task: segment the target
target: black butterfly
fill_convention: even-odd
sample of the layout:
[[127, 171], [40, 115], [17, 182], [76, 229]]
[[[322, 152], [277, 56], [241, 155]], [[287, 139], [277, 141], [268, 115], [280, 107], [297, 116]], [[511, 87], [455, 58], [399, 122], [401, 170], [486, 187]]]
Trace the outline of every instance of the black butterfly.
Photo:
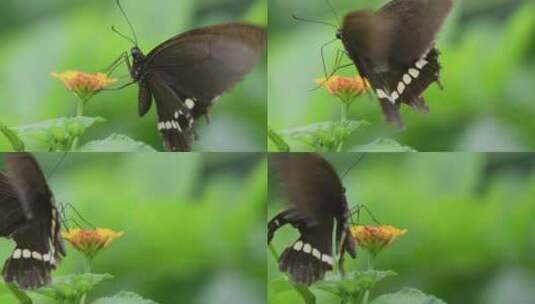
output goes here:
[[337, 38], [341, 39], [346, 50], [362, 77], [367, 79], [375, 91], [387, 120], [403, 128], [399, 112], [400, 104], [405, 103], [416, 109], [427, 112], [428, 110], [422, 95], [428, 86], [436, 81], [442, 89], [439, 79], [439, 75], [441, 67], [438, 62], [439, 52], [434, 45], [435, 37], [452, 8], [452, 0], [393, 0], [376, 12], [368, 11], [356, 11], [345, 16], [342, 27], [337, 31]]
[[[134, 40], [118, 33], [136, 44], [131, 50], [133, 65], [129, 63], [128, 56], [125, 57], [132, 79], [139, 84], [138, 110], [141, 117], [147, 113], [154, 98], [158, 115], [158, 129], [162, 136], [167, 151], [190, 151], [192, 139], [195, 135], [194, 126], [197, 120], [202, 116], [208, 117], [209, 108], [220, 96], [239, 82], [258, 63], [266, 44], [266, 31], [260, 27], [238, 23], [228, 23], [196, 29], [180, 34], [164, 42], [145, 55], [139, 49], [133, 28]], [[131, 25], [118, 0], [117, 4], [131, 27]]]
[[34, 289], [49, 284], [51, 280], [51, 272], [66, 254], [60, 234], [61, 225], [58, 212], [55, 206], [53, 195], [47, 184], [44, 176], [33, 156], [26, 153], [11, 153], [5, 155], [5, 162], [7, 174], [0, 173], [0, 236], [15, 240], [16, 247], [5, 263], [2, 272], [4, 281], [8, 283], [15, 283], [23, 289]]
[[280, 153], [269, 156], [270, 168], [275, 168], [280, 173], [281, 183], [291, 207], [273, 218], [268, 224], [268, 244], [270, 243], [276, 231], [285, 224], [289, 224], [299, 230], [300, 236], [293, 244], [285, 249], [280, 258], [279, 263], [280, 271], [288, 273], [291, 280], [299, 284], [309, 285], [323, 278], [326, 272], [333, 269], [332, 234], [336, 219], [336, 247], [340, 254], [340, 268], [343, 272], [343, 257], [346, 251], [355, 259], [356, 254], [355, 243], [349, 236], [348, 220], [350, 215], [344, 189], [335, 171], [327, 161], [318, 155], [309, 153]]

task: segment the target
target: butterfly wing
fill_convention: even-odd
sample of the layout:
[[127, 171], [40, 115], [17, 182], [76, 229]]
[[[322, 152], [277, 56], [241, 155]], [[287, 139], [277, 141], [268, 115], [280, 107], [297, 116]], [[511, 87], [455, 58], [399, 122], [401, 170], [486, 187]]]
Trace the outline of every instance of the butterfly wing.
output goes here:
[[180, 93], [172, 83], [172, 76], [163, 72], [155, 72], [150, 75], [147, 81], [156, 102], [158, 117], [158, 129], [164, 141], [164, 145], [167, 151], [190, 151], [194, 133], [193, 129], [195, 121], [193, 114], [187, 107], [182, 98]]
[[189, 98], [196, 101], [192, 110], [195, 117], [205, 114], [213, 100], [229, 89], [242, 79], [254, 66], [259, 61], [266, 44], [266, 31], [256, 26], [235, 23], [212, 26], [184, 33], [167, 41], [149, 53], [143, 68], [146, 73], [162, 71], [173, 77], [173, 84], [182, 94], [183, 100]]
[[389, 20], [392, 25], [395, 26], [395, 34], [393, 34], [390, 44], [389, 60], [391, 64], [400, 64], [406, 66], [412, 66], [416, 60], [421, 59], [433, 46], [436, 36], [450, 12], [453, 4], [451, 0], [393, 0], [380, 9], [377, 13], [379, 17]]
[[362, 76], [367, 78], [375, 91], [387, 120], [403, 127], [399, 113], [400, 103], [406, 103], [416, 109], [425, 112], [429, 111], [421, 96], [427, 87], [434, 82], [439, 82], [440, 66], [438, 62], [439, 52], [433, 46], [436, 35], [450, 11], [452, 4], [451, 0], [439, 0], [435, 1], [421, 0], [394, 0], [387, 4], [375, 14], [359, 11], [349, 14], [345, 17], [342, 29], [344, 45], [354, 63]]
[[8, 172], [7, 193], [15, 194], [16, 200], [21, 205], [20, 209], [25, 221], [14, 229], [8, 236], [16, 242], [16, 247], [12, 254], [5, 263], [2, 273], [6, 282], [16, 282], [22, 289], [37, 288], [50, 283], [50, 272], [66, 254], [60, 234], [60, 227], [59, 216], [54, 205], [52, 193], [49, 189], [43, 174], [33, 156], [27, 153], [10, 153], [5, 158], [6, 168]]
[[[342, 185], [334, 170], [327, 161], [315, 154], [305, 153], [293, 153], [291, 154], [276, 154], [269, 159], [279, 171], [282, 184], [290, 204], [290, 212], [285, 212], [278, 220], [270, 222], [272, 228], [281, 223], [288, 222], [299, 230], [301, 236], [290, 247], [286, 248], [280, 258], [279, 265], [280, 270], [287, 273], [294, 282], [309, 285], [323, 278], [326, 271], [331, 270], [333, 266], [332, 245], [332, 235], [334, 220], [338, 223], [337, 230], [344, 231], [347, 213], [347, 203]], [[337, 245], [341, 238], [337, 232]]]
[[22, 206], [18, 200], [14, 191], [5, 174], [0, 173], [0, 237], [8, 237], [14, 232], [16, 228], [23, 224], [26, 220], [26, 218]]

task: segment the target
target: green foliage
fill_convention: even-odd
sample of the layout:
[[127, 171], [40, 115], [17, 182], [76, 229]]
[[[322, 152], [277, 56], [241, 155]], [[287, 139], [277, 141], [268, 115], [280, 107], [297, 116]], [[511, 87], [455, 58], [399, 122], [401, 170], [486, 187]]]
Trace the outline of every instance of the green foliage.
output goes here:
[[147, 300], [136, 294], [135, 293], [123, 291], [112, 297], [109, 297], [101, 298], [93, 302], [92, 304], [157, 304], [157, 303], [151, 300]]
[[76, 304], [80, 302], [82, 298], [99, 284], [105, 280], [113, 279], [113, 276], [109, 274], [102, 274], [84, 273], [82, 274], [77, 274], [62, 276], [54, 278], [53, 283], [49, 286], [41, 288], [35, 291], [36, 293], [55, 299], [61, 303], [72, 303]]
[[417, 151], [407, 146], [404, 146], [397, 142], [391, 139], [378, 138], [371, 143], [366, 145], [356, 147], [352, 150], [356, 152], [417, 152]]
[[290, 152], [290, 148], [289, 146], [280, 135], [275, 132], [274, 130], [270, 129], [268, 131], [268, 136], [269, 138], [277, 148], [278, 151], [281, 152]]
[[153, 148], [141, 142], [136, 141], [132, 139], [125, 135], [119, 134], [113, 134], [106, 138], [107, 139], [92, 141], [87, 143], [79, 149], [79, 152], [157, 152]]
[[350, 136], [362, 126], [369, 123], [362, 121], [343, 120], [345, 121], [331, 121], [316, 123], [306, 126], [288, 130], [280, 131], [279, 134], [284, 137], [302, 142], [310, 147], [315, 151], [322, 152], [336, 151], [347, 139]]
[[57, 151], [69, 151], [75, 140], [83, 135], [88, 129], [97, 123], [105, 121], [102, 117], [86, 117], [80, 116], [78, 117], [65, 117], [43, 121], [21, 126], [14, 128], [19, 137], [26, 142], [33, 142], [34, 145], [26, 148], [32, 151], [38, 150]]
[[389, 271], [366, 270], [368, 271], [356, 271], [348, 274], [344, 277], [342, 277], [338, 274], [328, 276], [323, 280], [314, 285], [315, 288], [334, 294], [343, 299], [356, 298], [360, 298], [360, 294], [375, 287], [375, 285], [386, 278], [397, 275], [395, 272]]
[[387, 295], [383, 295], [379, 297], [375, 300], [370, 303], [372, 304], [446, 304], [445, 302], [435, 297], [426, 295], [419, 290], [406, 288], [396, 293]]
[[23, 142], [15, 131], [4, 125], [0, 124], [0, 131], [9, 141], [14, 151], [20, 152], [25, 150], [25, 146], [24, 142]]

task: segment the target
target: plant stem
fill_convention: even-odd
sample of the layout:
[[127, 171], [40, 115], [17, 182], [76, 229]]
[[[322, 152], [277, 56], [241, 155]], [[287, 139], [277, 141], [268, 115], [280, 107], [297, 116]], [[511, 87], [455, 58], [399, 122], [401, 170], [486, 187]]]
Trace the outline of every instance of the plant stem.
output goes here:
[[347, 120], [347, 116], [349, 108], [349, 105], [343, 102], [341, 104], [340, 117], [340, 121], [342, 121], [342, 122]]
[[92, 257], [88, 256], [86, 256], [84, 260], [84, 264], [83, 273], [91, 273], [91, 269]]
[[272, 243], [268, 245], [268, 246], [273, 257], [277, 262], [279, 257], [279, 256], [277, 252], [277, 251]]
[[367, 291], [366, 289], [363, 299], [362, 304], [368, 304], [368, 303], [370, 292], [369, 288]]
[[[316, 304], [316, 299], [313, 293], [305, 286], [300, 284], [296, 284], [292, 282], [292, 285], [301, 296], [303, 299], [305, 304]], [[279, 256], [273, 244], [269, 244], [268, 246], [273, 257], [277, 262], [279, 258]]]
[[[347, 119], [349, 108], [349, 104], [345, 103], [346, 102], [341, 102], [340, 115], [340, 122], [344, 122], [348, 120]], [[343, 148], [344, 143], [345, 142], [341, 140], [341, 141], [337, 143], [336, 148], [336, 152], [341, 152]]]
[[[76, 116], [74, 117], [79, 117], [83, 116], [84, 112], [85, 105], [87, 101], [87, 99], [80, 98], [77, 104], [76, 111]], [[77, 135], [73, 140], [70, 149], [70, 151], [72, 151], [76, 149], [78, 144], [79, 137]]]
[[24, 291], [18, 288], [15, 284], [9, 283], [8, 282], [7, 286], [14, 295], [19, 301], [22, 304], [32, 304], [32, 300], [31, 299]]
[[373, 270], [375, 266], [375, 261], [376, 255], [370, 253], [368, 257], [368, 264], [367, 266], [368, 270]]
[[78, 117], [83, 116], [85, 104], [86, 101], [84, 99], [80, 99], [77, 104], [76, 112], [76, 116]]

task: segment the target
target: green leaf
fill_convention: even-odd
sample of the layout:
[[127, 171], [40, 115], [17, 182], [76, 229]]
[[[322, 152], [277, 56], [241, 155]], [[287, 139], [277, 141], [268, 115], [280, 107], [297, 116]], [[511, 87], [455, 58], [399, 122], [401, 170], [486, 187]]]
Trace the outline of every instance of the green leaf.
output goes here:
[[14, 150], [14, 151], [21, 152], [25, 150], [25, 146], [24, 143], [17, 134], [17, 133], [6, 126], [2, 124], [0, 124], [0, 130], [9, 141], [12, 146]]
[[336, 150], [340, 143], [344, 142], [363, 125], [368, 125], [369, 123], [365, 121], [359, 121], [347, 120], [345, 121], [330, 121], [317, 123], [302, 127], [278, 132], [281, 136], [297, 140], [302, 142], [310, 146], [316, 150], [314, 151], [323, 152], [332, 151]]
[[445, 304], [447, 303], [433, 296], [427, 295], [420, 291], [416, 289], [409, 288], [405, 288], [400, 291], [396, 293], [392, 294], [388, 294], [380, 296], [371, 302], [371, 304]]
[[351, 150], [358, 152], [417, 152], [416, 150], [410, 147], [401, 145], [401, 144], [391, 139], [378, 138], [370, 144], [358, 146]]
[[316, 304], [316, 298], [307, 286], [299, 284], [296, 284], [292, 282], [285, 276], [274, 280], [270, 283], [269, 292], [271, 294], [276, 294], [286, 292], [292, 290], [294, 290], [300, 294], [305, 304]]
[[142, 142], [136, 141], [125, 135], [119, 134], [112, 134], [107, 138], [103, 140], [97, 140], [89, 142], [79, 149], [80, 152], [156, 152], [156, 150], [150, 146]]
[[288, 144], [286, 143], [282, 137], [270, 128], [268, 131], [268, 136], [270, 140], [274, 143], [277, 148], [279, 152], [290, 152], [290, 148]]
[[281, 277], [271, 281], [269, 285], [269, 292], [275, 294], [286, 292], [294, 289], [291, 282], [284, 276], [282, 277]]
[[106, 121], [100, 117], [81, 117], [65, 117], [47, 120], [27, 125], [21, 126], [14, 128], [20, 137], [26, 140], [33, 140], [41, 143], [45, 143], [47, 149], [55, 151], [60, 150], [67, 150], [74, 139], [84, 134], [87, 129], [96, 123]]
[[113, 276], [109, 274], [99, 274], [86, 273], [82, 274], [79, 274], [63, 276], [54, 278], [53, 283], [49, 286], [38, 289], [35, 292], [55, 299], [59, 301], [66, 300], [71, 300], [71, 301], [79, 299], [82, 295], [87, 293], [100, 283], [105, 280], [113, 278]]
[[92, 302], [92, 304], [157, 304], [157, 302], [151, 300], [145, 299], [144, 299], [140, 296], [136, 294], [131, 292], [122, 291], [116, 295], [112, 297], [106, 297], [95, 300], [97, 301]]
[[339, 274], [332, 274], [328, 276], [323, 280], [315, 284], [314, 287], [330, 293], [335, 294], [343, 298], [352, 295], [356, 297], [357, 294], [366, 290], [373, 289], [377, 283], [388, 277], [398, 275], [394, 272], [390, 271], [383, 271], [371, 270], [369, 271], [357, 271], [348, 273], [342, 278]]

